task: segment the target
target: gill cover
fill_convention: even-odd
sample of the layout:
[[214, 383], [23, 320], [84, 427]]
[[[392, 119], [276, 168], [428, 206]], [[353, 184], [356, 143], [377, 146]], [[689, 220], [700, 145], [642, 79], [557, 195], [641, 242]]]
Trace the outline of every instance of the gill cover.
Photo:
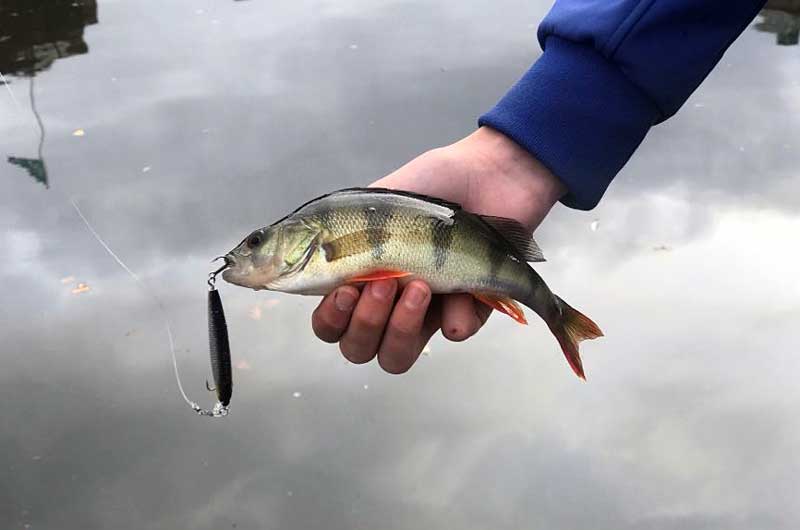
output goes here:
[[282, 256], [282, 267], [279, 277], [285, 277], [301, 272], [318, 248], [321, 240], [321, 230], [311, 225], [307, 221], [301, 220], [289, 219], [281, 223], [279, 233], [278, 251]]

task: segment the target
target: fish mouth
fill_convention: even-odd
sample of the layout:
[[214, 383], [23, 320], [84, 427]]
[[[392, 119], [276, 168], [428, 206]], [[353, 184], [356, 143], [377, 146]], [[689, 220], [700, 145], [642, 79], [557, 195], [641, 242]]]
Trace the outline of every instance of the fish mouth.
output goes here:
[[222, 274], [222, 278], [227, 282], [231, 284], [256, 290], [261, 290], [265, 289], [264, 282], [259, 279], [256, 275], [250, 274], [239, 269], [227, 269]]
[[221, 275], [224, 280], [231, 284], [256, 290], [263, 290], [268, 288], [267, 285], [274, 279], [274, 275], [268, 270], [260, 269], [255, 267], [251, 260], [245, 257], [237, 261], [234, 257], [228, 256], [230, 260], [227, 265], [221, 269]]
[[222, 272], [222, 277], [226, 282], [231, 283], [237, 285], [241, 285], [237, 280], [240, 275], [235, 272], [235, 271], [231, 269], [227, 269]]
[[248, 281], [250, 276], [249, 271], [246, 270], [245, 263], [238, 263], [233, 255], [229, 254], [228, 255], [220, 257], [226, 261], [225, 265], [218, 272], [222, 272], [222, 277], [226, 282], [243, 287], [252, 287]]

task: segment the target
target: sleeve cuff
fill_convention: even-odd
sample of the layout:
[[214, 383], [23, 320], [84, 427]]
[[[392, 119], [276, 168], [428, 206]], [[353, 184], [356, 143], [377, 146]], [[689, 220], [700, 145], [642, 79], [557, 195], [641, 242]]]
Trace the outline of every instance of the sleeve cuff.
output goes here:
[[575, 43], [552, 35], [547, 38], [544, 53], [493, 109], [479, 118], [479, 125], [488, 126], [505, 134], [530, 152], [562, 181], [569, 191], [561, 200], [564, 205], [577, 209], [588, 210], [596, 206], [613, 178], [628, 160], [660, 115], [658, 108], [640, 89], [631, 83], [617, 66], [605, 58], [592, 47]]

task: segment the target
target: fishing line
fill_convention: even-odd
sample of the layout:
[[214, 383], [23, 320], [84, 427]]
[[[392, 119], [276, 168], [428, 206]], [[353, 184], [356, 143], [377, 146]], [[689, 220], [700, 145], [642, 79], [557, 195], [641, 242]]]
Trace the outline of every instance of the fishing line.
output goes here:
[[120, 266], [125, 272], [129, 274], [145, 294], [151, 298], [158, 308], [163, 319], [169, 343], [171, 357], [176, 383], [183, 399], [194, 411], [203, 416], [214, 417], [226, 416], [229, 408], [218, 402], [212, 410], [204, 409], [195, 402], [189, 399], [184, 389], [180, 378], [172, 331], [165, 306], [161, 300], [138, 275], [129, 268], [99, 235], [82, 212], [74, 198], [69, 199], [76, 212], [92, 235], [106, 251]]
[[4, 75], [0, 71], [0, 80], [5, 86], [10, 96], [17, 108], [21, 111], [23, 110], [20, 104], [16, 98], [7, 80]]

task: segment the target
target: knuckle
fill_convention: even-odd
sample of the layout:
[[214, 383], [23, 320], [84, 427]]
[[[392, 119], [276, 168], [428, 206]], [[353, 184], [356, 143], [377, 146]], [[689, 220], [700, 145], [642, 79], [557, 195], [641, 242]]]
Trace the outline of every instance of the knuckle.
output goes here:
[[376, 311], [362, 311], [353, 315], [351, 321], [351, 325], [364, 330], [375, 331], [379, 331], [383, 329], [386, 321], [384, 315]]
[[391, 322], [387, 330], [387, 335], [392, 336], [395, 341], [402, 343], [411, 343], [418, 337], [418, 326], [413, 322], [403, 319], [398, 319], [398, 320]]

